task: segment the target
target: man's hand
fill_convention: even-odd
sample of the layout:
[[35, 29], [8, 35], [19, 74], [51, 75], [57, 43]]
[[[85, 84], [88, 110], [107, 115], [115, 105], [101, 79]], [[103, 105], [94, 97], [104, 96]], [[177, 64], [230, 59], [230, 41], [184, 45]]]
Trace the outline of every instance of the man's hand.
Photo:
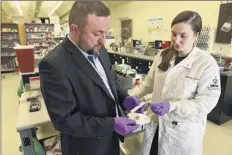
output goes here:
[[[140, 102], [136, 97], [132, 96], [130, 96], [126, 97], [126, 98], [123, 102], [123, 107], [124, 105], [125, 109], [130, 111], [131, 110], [135, 107], [139, 105], [140, 103]], [[144, 111], [144, 107], [141, 107], [141, 108], [136, 111], [136, 112], [141, 113], [145, 112]]]
[[114, 120], [114, 128], [115, 132], [116, 132], [121, 135], [123, 136], [127, 135], [131, 133], [139, 127], [139, 125], [137, 125], [135, 121], [125, 117], [115, 117]]

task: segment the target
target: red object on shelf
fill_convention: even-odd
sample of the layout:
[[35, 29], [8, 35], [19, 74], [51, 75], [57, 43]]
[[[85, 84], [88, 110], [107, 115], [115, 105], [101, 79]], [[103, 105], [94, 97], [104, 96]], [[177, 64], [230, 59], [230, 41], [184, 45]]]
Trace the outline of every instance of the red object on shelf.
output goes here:
[[14, 46], [14, 50], [16, 51], [16, 53], [19, 69], [19, 71], [22, 73], [29, 73], [34, 72], [34, 46], [17, 46], [15, 48]]
[[162, 49], [163, 49], [167, 48], [171, 46], [171, 41], [163, 41], [162, 44]]
[[228, 59], [226, 60], [226, 64], [229, 64], [227, 65], [231, 64], [232, 60]]

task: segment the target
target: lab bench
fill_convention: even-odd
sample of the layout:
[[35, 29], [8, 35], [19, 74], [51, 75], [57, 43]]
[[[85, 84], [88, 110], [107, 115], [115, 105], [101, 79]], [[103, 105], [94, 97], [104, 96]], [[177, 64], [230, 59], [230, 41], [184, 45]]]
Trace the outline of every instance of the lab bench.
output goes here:
[[[220, 73], [221, 79], [221, 95], [217, 104], [215, 108], [210, 112], [208, 116], [208, 120], [219, 125], [220, 125], [232, 119], [232, 114], [232, 70], [230, 71], [224, 71]], [[110, 59], [110, 60], [112, 64], [121, 64], [124, 58], [124, 63], [130, 65], [131, 65], [132, 68], [137, 70], [137, 73], [142, 74], [147, 74], [149, 70], [149, 69], [152, 64], [154, 57], [150, 56], [142, 55], [137, 55], [130, 53], [109, 52], [108, 51]]]
[[[53, 125], [52, 125], [42, 96], [38, 98], [41, 104], [41, 108], [39, 111], [35, 112], [29, 112], [28, 108], [30, 104], [31, 103], [22, 98], [25, 98], [29, 96], [27, 95], [31, 93], [29, 92], [24, 92], [21, 97], [19, 101], [20, 101], [18, 112], [17, 122], [16, 129], [19, 132], [22, 144], [22, 146], [25, 155], [36, 155], [36, 152], [35, 147], [33, 142], [33, 138], [38, 138], [36, 139], [40, 140], [46, 139], [60, 134], [58, 131], [54, 129]], [[35, 132], [35, 128], [39, 128], [37, 132]]]
[[[60, 132], [56, 130], [55, 129], [52, 123], [48, 114], [47, 110], [43, 97], [41, 96], [38, 98], [41, 104], [41, 108], [39, 111], [33, 112], [29, 112], [28, 109], [30, 102], [27, 102], [25, 98], [30, 96], [30, 91], [28, 92], [24, 92], [21, 97], [19, 101], [20, 101], [18, 112], [17, 122], [16, 129], [19, 132], [22, 144], [22, 146], [25, 155], [37, 155], [35, 147], [35, 143], [34, 145], [33, 140], [35, 138], [40, 141], [42, 142], [47, 139], [56, 136], [60, 134]], [[120, 143], [120, 149], [123, 154], [128, 154], [133, 151], [138, 151], [140, 147], [139, 144], [143, 142], [141, 141], [143, 138], [138, 139], [134, 136], [127, 136], [129, 137], [125, 137], [125, 141], [124, 143]], [[132, 147], [128, 148], [128, 145], [133, 145], [131, 144], [136, 144], [136, 149]], [[143, 137], [143, 132], [137, 134], [141, 137]], [[41, 150], [42, 152], [45, 150]], [[37, 128], [38, 130], [35, 129]]]
[[153, 59], [155, 57], [143, 55], [137, 55], [130, 53], [126, 53], [112, 52], [108, 52], [110, 59], [111, 63], [114, 64], [121, 64], [124, 60], [124, 64], [127, 64], [131, 66], [131, 68], [136, 69], [137, 73], [140, 74], [147, 74], [151, 65], [152, 65]]

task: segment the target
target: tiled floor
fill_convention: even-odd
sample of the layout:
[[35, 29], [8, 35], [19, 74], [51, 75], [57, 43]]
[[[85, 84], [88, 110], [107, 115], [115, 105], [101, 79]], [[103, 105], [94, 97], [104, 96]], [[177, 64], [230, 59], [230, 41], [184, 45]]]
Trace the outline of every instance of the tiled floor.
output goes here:
[[[5, 76], [5, 79], [2, 79], [2, 133], [3, 155], [20, 155], [19, 149], [20, 141], [19, 135], [16, 131], [17, 112], [18, 104], [17, 89], [19, 85], [20, 76], [17, 74], [9, 74]], [[207, 123], [207, 127], [204, 140], [204, 151], [203, 155], [232, 155], [232, 121], [230, 121], [220, 126], [214, 124], [210, 122]]]

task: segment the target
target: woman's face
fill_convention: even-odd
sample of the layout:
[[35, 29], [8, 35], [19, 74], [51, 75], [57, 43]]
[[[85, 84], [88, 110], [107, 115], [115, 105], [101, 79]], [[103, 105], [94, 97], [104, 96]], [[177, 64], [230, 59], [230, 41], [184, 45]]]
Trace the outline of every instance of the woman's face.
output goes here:
[[196, 35], [194, 31], [192, 29], [191, 25], [190, 25], [186, 23], [180, 23], [173, 25], [171, 29], [172, 34], [171, 37], [172, 42], [174, 47], [178, 52], [182, 52], [187, 53], [185, 52], [190, 52], [193, 46], [197, 39], [198, 35], [198, 34]]

